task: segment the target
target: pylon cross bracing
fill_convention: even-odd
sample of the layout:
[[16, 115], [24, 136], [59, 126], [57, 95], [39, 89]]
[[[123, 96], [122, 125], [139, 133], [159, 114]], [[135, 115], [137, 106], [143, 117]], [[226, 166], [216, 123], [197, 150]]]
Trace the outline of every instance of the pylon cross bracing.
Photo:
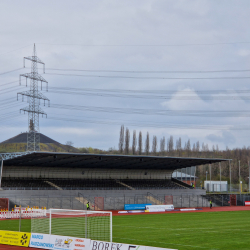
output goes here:
[[21, 74], [19, 80], [20, 78], [20, 86], [21, 84], [21, 77], [26, 77], [26, 87], [27, 85], [27, 79], [30, 79], [30, 91], [18, 92], [17, 97], [18, 99], [18, 95], [22, 95], [22, 99], [23, 101], [26, 96], [29, 106], [19, 110], [28, 113], [28, 126], [27, 147], [26, 151], [40, 151], [40, 142], [39, 119], [39, 115], [47, 115], [40, 107], [40, 101], [43, 100], [45, 105], [46, 100], [49, 106], [49, 99], [45, 96], [38, 90], [38, 85], [41, 81], [41, 91], [42, 89], [42, 82], [46, 83], [46, 89], [48, 92], [48, 83], [42, 76], [38, 74], [38, 70], [37, 65], [39, 63], [43, 65], [44, 73], [45, 71], [45, 64], [37, 57], [35, 43], [34, 46], [33, 55], [29, 57], [24, 57], [24, 68], [25, 66], [25, 59], [31, 61], [31, 73]]

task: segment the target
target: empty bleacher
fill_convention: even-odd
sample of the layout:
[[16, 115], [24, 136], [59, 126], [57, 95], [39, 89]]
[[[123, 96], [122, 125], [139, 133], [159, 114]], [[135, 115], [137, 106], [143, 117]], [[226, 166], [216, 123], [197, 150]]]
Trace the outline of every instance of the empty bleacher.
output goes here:
[[168, 179], [166, 180], [130, 180], [126, 179], [120, 181], [129, 186], [130, 186], [135, 189], [185, 189], [185, 188], [179, 185]]
[[2, 179], [1, 188], [4, 189], [15, 189], [20, 190], [25, 189], [23, 190], [29, 189], [33, 190], [44, 189], [55, 190], [55, 188], [45, 182], [41, 179], [12, 179], [4, 178]]
[[170, 179], [157, 180], [153, 179], [123, 179], [119, 180], [111, 179], [53, 179], [19, 179], [3, 178], [2, 183], [2, 189], [28, 189], [49, 189], [56, 190], [54, 189], [73, 190], [126, 190], [133, 189], [137, 190], [152, 189], [184, 189], [186, 188], [174, 182]]

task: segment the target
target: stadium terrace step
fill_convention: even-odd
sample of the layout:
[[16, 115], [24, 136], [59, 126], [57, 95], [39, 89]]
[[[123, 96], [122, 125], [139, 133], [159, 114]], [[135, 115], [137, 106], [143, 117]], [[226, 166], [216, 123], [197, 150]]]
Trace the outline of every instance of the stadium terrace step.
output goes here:
[[49, 181], [43, 181], [46, 183], [52, 186], [53, 187], [54, 187], [58, 190], [63, 190], [63, 189], [53, 183]]
[[122, 182], [117, 180], [116, 183], [123, 185], [125, 187], [126, 187], [131, 190], [136, 190], [134, 188]]
[[[82, 197], [75, 197], [76, 201], [77, 199], [78, 201], [86, 206], [86, 205], [88, 201], [86, 198]], [[97, 210], [101, 210], [98, 206], [93, 203], [89, 201], [90, 209], [91, 211], [93, 206], [94, 207], [96, 211]]]
[[163, 205], [163, 202], [162, 202], [150, 195], [148, 195], [145, 197], [156, 205]]

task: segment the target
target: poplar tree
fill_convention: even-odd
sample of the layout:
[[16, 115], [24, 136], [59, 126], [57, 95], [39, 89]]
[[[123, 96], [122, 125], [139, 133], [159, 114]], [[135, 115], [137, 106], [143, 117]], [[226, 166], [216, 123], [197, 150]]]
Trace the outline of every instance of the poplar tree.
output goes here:
[[134, 130], [133, 133], [132, 149], [132, 154], [135, 155], [136, 153], [136, 147], [137, 141], [136, 134], [136, 130]]
[[149, 155], [149, 132], [147, 132], [147, 134], [145, 144], [145, 151], [146, 155]]
[[142, 133], [140, 130], [139, 134], [138, 145], [138, 154], [141, 155], [142, 153]]
[[123, 153], [124, 147], [124, 125], [122, 125], [120, 131], [120, 135], [118, 147], [119, 147], [119, 152], [122, 153]]
[[129, 153], [129, 147], [130, 137], [130, 133], [128, 128], [126, 128], [125, 135], [125, 154], [128, 155]]
[[152, 148], [152, 152], [155, 156], [156, 155], [157, 149], [157, 137], [155, 136], [153, 136]]

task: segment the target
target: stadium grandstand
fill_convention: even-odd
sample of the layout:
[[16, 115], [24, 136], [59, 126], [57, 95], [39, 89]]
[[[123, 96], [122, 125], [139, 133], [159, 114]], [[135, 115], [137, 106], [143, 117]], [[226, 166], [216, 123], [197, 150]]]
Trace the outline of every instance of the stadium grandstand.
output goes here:
[[88, 201], [91, 203], [91, 209], [100, 210], [123, 209], [125, 204], [137, 204], [141, 203], [160, 204], [174, 203], [174, 205], [183, 207], [195, 205], [206, 206], [208, 201], [203, 197], [205, 190], [193, 188], [191, 184], [180, 180], [174, 172], [178, 169], [183, 169], [205, 164], [211, 164], [228, 160], [224, 159], [188, 158], [147, 156], [105, 155], [92, 154], [41, 152], [22, 152], [24, 153], [1, 154], [3, 159], [1, 170], [1, 189], [0, 193], [2, 198], [9, 198], [10, 203], [10, 207], [15, 205], [30, 206], [39, 206], [57, 208], [85, 209]]

